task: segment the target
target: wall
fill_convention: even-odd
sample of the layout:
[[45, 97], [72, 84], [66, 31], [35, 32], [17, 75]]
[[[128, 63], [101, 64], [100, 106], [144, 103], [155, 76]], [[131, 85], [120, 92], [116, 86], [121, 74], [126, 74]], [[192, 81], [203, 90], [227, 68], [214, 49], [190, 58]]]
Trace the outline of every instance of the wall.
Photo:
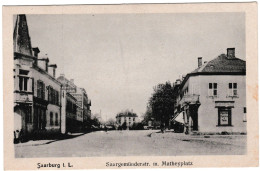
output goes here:
[[[33, 67], [32, 72], [34, 79], [34, 96], [38, 97], [37, 96], [37, 80], [40, 80], [44, 82], [45, 86], [45, 100], [49, 101], [48, 100], [48, 94], [47, 87], [50, 86], [55, 90], [59, 92], [59, 102], [61, 101], [60, 96], [60, 84], [56, 81], [54, 80], [52, 76], [48, 75], [47, 74], [45, 71], [37, 69], [38, 68], [34, 68]], [[61, 117], [60, 110], [60, 106], [52, 104], [49, 103], [47, 107], [46, 114], [46, 130], [54, 132], [59, 132], [60, 130], [60, 121]], [[50, 125], [50, 115], [51, 111], [53, 114], [53, 120], [54, 124], [52, 125]], [[55, 125], [55, 114], [58, 113], [58, 126]]]
[[[224, 131], [233, 132], [246, 132], [246, 122], [243, 122], [244, 116], [244, 107], [246, 107], [246, 89], [245, 76], [233, 75], [232, 76], [226, 75], [216, 75], [212, 76], [208, 75], [199, 75], [201, 76], [190, 77], [189, 84], [189, 92], [195, 84], [195, 91], [194, 89], [195, 94], [200, 94], [200, 102], [201, 104], [198, 110], [198, 123], [200, 132], [220, 132]], [[215, 108], [215, 101], [234, 101], [234, 108], [231, 109], [232, 122], [232, 126], [218, 126], [218, 108]], [[208, 83], [218, 83], [218, 95], [215, 99], [208, 96]], [[228, 83], [237, 83], [238, 89], [237, 87], [238, 93], [238, 98], [227, 97], [228, 93]]]
[[[57, 106], [52, 104], [49, 104], [47, 108], [46, 115], [46, 130], [54, 132], [59, 132], [60, 130], [60, 116], [61, 118], [60, 111], [60, 107]], [[51, 111], [53, 114], [53, 125], [50, 125], [50, 115]], [[55, 121], [56, 117], [55, 119], [56, 115], [55, 117], [56, 112], [58, 115], [58, 125], [55, 125]]]

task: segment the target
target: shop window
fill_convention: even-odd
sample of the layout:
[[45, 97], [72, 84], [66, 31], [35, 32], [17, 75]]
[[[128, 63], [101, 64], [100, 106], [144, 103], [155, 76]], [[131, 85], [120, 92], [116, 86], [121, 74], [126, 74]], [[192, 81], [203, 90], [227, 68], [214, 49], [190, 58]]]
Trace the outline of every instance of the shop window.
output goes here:
[[232, 126], [231, 117], [231, 108], [219, 108], [218, 111], [218, 126]]
[[208, 92], [208, 96], [217, 96], [218, 92], [217, 91], [217, 83], [209, 83]]
[[56, 113], [55, 116], [55, 125], [58, 126], [58, 113]]
[[50, 125], [53, 125], [53, 114], [54, 113], [50, 112]]
[[229, 95], [230, 96], [238, 96], [237, 83], [229, 83], [229, 93], [228, 91]]

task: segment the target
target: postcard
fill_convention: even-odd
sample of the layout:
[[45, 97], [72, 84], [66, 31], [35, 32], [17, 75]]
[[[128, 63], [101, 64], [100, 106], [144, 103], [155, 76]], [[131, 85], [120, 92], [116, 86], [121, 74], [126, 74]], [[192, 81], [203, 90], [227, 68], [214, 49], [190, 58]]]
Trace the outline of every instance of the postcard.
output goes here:
[[257, 2], [244, 3], [153, 4], [95, 5], [19, 6], [3, 6], [3, 17], [4, 110], [4, 162], [6, 170], [69, 169], [115, 169], [148, 168], [241, 167], [257, 167], [259, 160], [258, 109]]

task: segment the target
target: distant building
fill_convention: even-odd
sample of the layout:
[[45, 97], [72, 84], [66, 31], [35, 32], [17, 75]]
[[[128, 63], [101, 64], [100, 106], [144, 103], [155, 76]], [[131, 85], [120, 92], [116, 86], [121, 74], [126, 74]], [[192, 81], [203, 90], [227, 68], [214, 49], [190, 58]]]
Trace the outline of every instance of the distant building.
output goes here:
[[[14, 57], [14, 109], [15, 131], [17, 132], [22, 131], [25, 136], [30, 135], [34, 135], [48, 133], [55, 133], [60, 132], [60, 125], [61, 107], [60, 98], [61, 84], [55, 78], [55, 73], [56, 65], [50, 65], [47, 57], [43, 58], [39, 58], [38, 55], [40, 51], [38, 48], [32, 48], [27, 23], [25, 15], [17, 15], [16, 22], [13, 35]], [[44, 68], [38, 67], [40, 62], [44, 63]], [[52, 68], [52, 73], [49, 73], [49, 68]]]
[[116, 123], [120, 126], [126, 126], [127, 129], [131, 128], [135, 122], [136, 124], [137, 122], [137, 118], [138, 118], [137, 114], [136, 114], [132, 112], [126, 111], [127, 112], [122, 112], [118, 114], [117, 113], [116, 119]]
[[208, 62], [202, 63], [202, 58], [198, 57], [198, 68], [185, 76], [183, 80], [177, 80], [174, 89], [176, 96], [175, 110], [173, 120], [185, 123], [187, 127], [187, 132], [191, 131], [208, 132], [246, 132], [246, 62], [240, 59], [235, 57], [235, 48], [227, 48], [227, 54], [222, 54], [216, 58]]
[[62, 90], [66, 91], [63, 93], [66, 94], [70, 94], [75, 100], [75, 102], [77, 106], [76, 114], [76, 118], [75, 118], [78, 122], [79, 125], [77, 126], [78, 128], [80, 124], [81, 129], [87, 128], [86, 127], [87, 121], [91, 119], [91, 109], [90, 111], [91, 102], [88, 98], [87, 94], [84, 88], [80, 88], [75, 85], [73, 79], [69, 80], [67, 78], [66, 79], [64, 74], [61, 74], [57, 79], [62, 85]]

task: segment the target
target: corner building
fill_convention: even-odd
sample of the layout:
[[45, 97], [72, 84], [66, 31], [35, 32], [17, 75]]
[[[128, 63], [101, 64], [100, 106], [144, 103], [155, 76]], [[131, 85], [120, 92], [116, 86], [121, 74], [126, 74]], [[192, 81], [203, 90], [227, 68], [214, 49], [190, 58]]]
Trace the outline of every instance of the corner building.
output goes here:
[[177, 84], [178, 95], [176, 99], [176, 106], [174, 118], [176, 120], [182, 119], [186, 126], [186, 134], [192, 131], [207, 132], [233, 132], [246, 133], [246, 62], [240, 59], [235, 57], [235, 48], [227, 48], [227, 54], [222, 54], [210, 61], [202, 64], [202, 57], [198, 58], [198, 68], [192, 72], [187, 74], [181, 82], [182, 83]]

